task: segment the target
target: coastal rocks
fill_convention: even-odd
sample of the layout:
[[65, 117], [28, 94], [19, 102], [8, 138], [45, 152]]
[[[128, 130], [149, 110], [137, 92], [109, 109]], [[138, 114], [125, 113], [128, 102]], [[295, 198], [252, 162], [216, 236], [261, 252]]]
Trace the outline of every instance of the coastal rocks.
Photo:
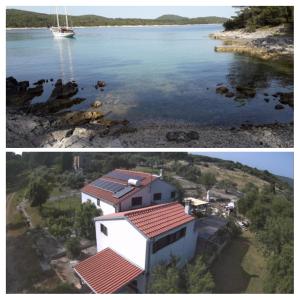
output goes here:
[[85, 100], [85, 98], [68, 98], [66, 99], [57, 99], [50, 101], [45, 102], [43, 103], [39, 103], [32, 105], [29, 109], [29, 113], [34, 113], [40, 115], [52, 113], [55, 113], [64, 109], [69, 108], [76, 104], [79, 104]]
[[284, 109], [284, 106], [280, 104], [276, 104], [278, 105], [275, 105], [275, 109], [277, 110], [281, 110]]
[[7, 105], [20, 106], [26, 105], [29, 101], [33, 99], [34, 97], [42, 95], [43, 91], [43, 87], [42, 85], [38, 85], [34, 87], [30, 88], [29, 87], [29, 81], [22, 81], [18, 82], [14, 77], [9, 77], [7, 78], [6, 79], [6, 87]]
[[168, 141], [174, 141], [177, 143], [181, 143], [188, 142], [192, 140], [197, 140], [199, 139], [199, 135], [198, 132], [194, 131], [190, 131], [186, 132], [182, 131], [174, 131], [172, 132], [167, 132], [166, 137]]
[[280, 95], [278, 96], [280, 97], [279, 101], [281, 104], [288, 105], [291, 107], [294, 107], [294, 93], [292, 92], [285, 93], [281, 92], [276, 94]]
[[102, 106], [102, 102], [98, 100], [95, 101], [95, 102], [91, 104], [91, 107], [94, 108], [98, 108]]
[[100, 88], [101, 91], [104, 91], [104, 87], [106, 86], [106, 82], [101, 80], [99, 82], [98, 80], [95, 86], [96, 89]]
[[225, 94], [229, 92], [229, 89], [225, 86], [218, 86], [216, 89], [216, 93], [224, 95], [222, 94]]
[[45, 79], [41, 79], [36, 82], [32, 84], [34, 85], [42, 85], [47, 81]]
[[58, 125], [66, 125], [75, 126], [80, 125], [101, 119], [104, 116], [102, 112], [84, 111], [76, 111], [74, 112], [69, 112], [65, 114], [58, 119], [56, 123]]
[[232, 92], [227, 92], [225, 95], [225, 97], [230, 98], [234, 97], [236, 95]]
[[68, 83], [64, 84], [63, 83], [61, 79], [58, 79], [55, 84], [55, 86], [48, 100], [49, 101], [57, 99], [62, 99], [69, 98], [77, 94], [78, 90], [78, 86], [76, 82], [74, 81], [66, 82]]

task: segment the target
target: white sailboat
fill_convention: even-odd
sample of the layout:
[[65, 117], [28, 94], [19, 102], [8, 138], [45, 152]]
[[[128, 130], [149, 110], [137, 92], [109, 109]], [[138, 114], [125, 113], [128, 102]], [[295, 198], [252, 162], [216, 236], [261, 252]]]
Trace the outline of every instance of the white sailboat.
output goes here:
[[65, 14], [66, 26], [60, 26], [58, 12], [56, 7], [56, 11], [57, 25], [55, 28], [55, 26], [51, 27], [51, 30], [55, 38], [56, 37], [64, 37], [69, 38], [74, 36], [75, 34], [74, 29], [73, 31], [72, 27], [69, 27], [68, 16], [67, 11], [65, 6]]

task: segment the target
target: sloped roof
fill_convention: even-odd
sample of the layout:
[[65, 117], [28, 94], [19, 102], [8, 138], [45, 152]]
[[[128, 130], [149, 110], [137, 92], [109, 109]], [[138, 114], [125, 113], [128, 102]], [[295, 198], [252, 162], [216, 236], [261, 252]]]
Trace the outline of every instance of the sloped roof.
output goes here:
[[[100, 188], [93, 185], [93, 182], [84, 186], [80, 191], [84, 193], [96, 198], [102, 199], [114, 205], [119, 204], [120, 202], [136, 193], [138, 191], [148, 186], [152, 182], [159, 178], [158, 176], [148, 173], [141, 172], [121, 169], [116, 169], [117, 172], [131, 176], [140, 176], [144, 177], [140, 181], [140, 186], [134, 186], [132, 190], [121, 197], [117, 198], [114, 195], [114, 193]], [[108, 180], [109, 182], [123, 184], [125, 188], [127, 185], [127, 180], [122, 180], [114, 178], [109, 177], [109, 173], [98, 179]]]
[[107, 248], [90, 257], [76, 265], [74, 268], [76, 272], [87, 284], [95, 293], [113, 293], [117, 291], [126, 285], [137, 277], [143, 273], [143, 270], [136, 266], [131, 263], [111, 249]]
[[176, 202], [170, 203], [150, 206], [148, 207], [122, 212], [110, 214], [103, 216], [95, 218], [95, 220], [108, 220], [113, 219], [124, 218], [131, 222], [136, 228], [149, 238], [151, 238], [161, 234], [177, 227], [194, 220], [194, 218], [190, 215], [185, 213], [184, 208], [180, 203]]

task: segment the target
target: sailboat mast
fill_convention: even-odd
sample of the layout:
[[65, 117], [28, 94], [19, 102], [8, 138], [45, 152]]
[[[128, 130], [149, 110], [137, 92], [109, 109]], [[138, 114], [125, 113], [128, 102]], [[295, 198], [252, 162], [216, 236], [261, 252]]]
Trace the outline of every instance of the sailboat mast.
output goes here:
[[57, 27], [60, 27], [59, 23], [59, 19], [57, 7], [56, 6], [56, 10], [57, 22]]
[[68, 22], [68, 16], [66, 6], [65, 8], [65, 12], [66, 24], [67, 29], [69, 27]]

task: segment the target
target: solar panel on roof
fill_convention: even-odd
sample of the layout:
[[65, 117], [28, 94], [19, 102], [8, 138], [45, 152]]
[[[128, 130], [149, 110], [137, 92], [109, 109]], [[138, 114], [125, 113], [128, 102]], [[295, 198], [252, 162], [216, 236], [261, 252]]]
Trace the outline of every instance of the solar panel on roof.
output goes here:
[[144, 177], [140, 175], [124, 173], [119, 171], [112, 171], [105, 175], [108, 177], [120, 180], [127, 181], [128, 181], [128, 179], [142, 180], [146, 177]]
[[126, 186], [126, 187], [119, 191], [114, 194], [114, 197], [119, 198], [120, 198], [134, 189], [134, 187], [130, 186]]
[[90, 184], [98, 188], [115, 193], [123, 189], [124, 187], [124, 185], [118, 183], [112, 182], [106, 180], [100, 179], [98, 179], [93, 182]]

